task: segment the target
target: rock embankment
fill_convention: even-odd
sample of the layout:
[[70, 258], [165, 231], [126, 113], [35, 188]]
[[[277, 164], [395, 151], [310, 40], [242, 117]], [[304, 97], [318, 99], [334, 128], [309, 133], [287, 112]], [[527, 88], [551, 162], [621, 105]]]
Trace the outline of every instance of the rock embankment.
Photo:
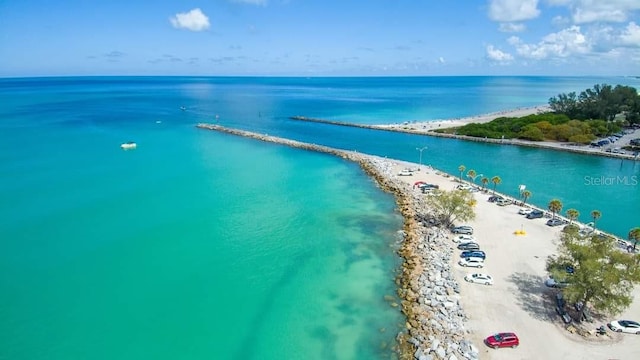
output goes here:
[[198, 128], [222, 132], [290, 146], [302, 149], [332, 154], [358, 163], [364, 171], [376, 181], [383, 190], [394, 194], [399, 210], [405, 219], [403, 231], [404, 237], [398, 253], [404, 261], [396, 280], [398, 296], [401, 300], [400, 309], [406, 317], [405, 331], [400, 332], [397, 337], [399, 355], [401, 359], [433, 360], [438, 359], [477, 359], [478, 351], [466, 337], [467, 333], [463, 324], [467, 318], [459, 302], [459, 285], [454, 279], [451, 267], [452, 250], [447, 240], [446, 233], [441, 229], [427, 226], [428, 209], [417, 193], [412, 190], [409, 185], [399, 180], [391, 170], [390, 161], [364, 154], [260, 134], [209, 124], [197, 124]]

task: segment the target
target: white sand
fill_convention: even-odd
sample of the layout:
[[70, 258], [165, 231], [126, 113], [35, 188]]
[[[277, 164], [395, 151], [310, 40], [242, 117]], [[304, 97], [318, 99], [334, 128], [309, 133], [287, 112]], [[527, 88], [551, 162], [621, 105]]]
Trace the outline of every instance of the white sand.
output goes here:
[[[565, 330], [552, 305], [544, 305], [543, 294], [554, 292], [542, 283], [546, 279], [545, 262], [548, 256], [556, 252], [561, 227], [547, 227], [545, 218], [530, 220], [517, 214], [519, 207], [514, 205], [501, 207], [487, 201], [492, 192], [487, 194], [478, 192], [475, 196], [478, 202], [476, 209], [477, 218], [468, 224], [474, 227], [474, 235], [487, 255], [486, 266], [482, 269], [463, 268], [456, 264], [452, 264], [457, 279], [461, 285], [460, 301], [470, 319], [465, 326], [472, 331], [471, 338], [480, 351], [480, 359], [640, 359], [640, 336], [631, 334], [615, 334], [607, 330], [611, 338], [599, 338], [589, 341]], [[413, 185], [417, 180], [437, 184], [444, 190], [453, 190], [458, 183], [455, 176], [444, 177], [422, 165], [422, 171], [398, 178]], [[518, 335], [522, 344], [516, 349], [489, 349], [483, 343], [483, 339], [490, 334], [502, 331], [515, 331]], [[591, 325], [593, 329], [609, 321], [625, 318], [640, 321], [640, 289], [636, 287], [634, 303], [618, 317], [597, 320]], [[475, 272], [488, 273], [494, 277], [494, 286], [467, 283], [462, 279], [466, 274]], [[417, 164], [388, 160], [393, 163], [393, 176], [405, 168], [418, 168]], [[516, 236], [514, 231], [525, 229], [526, 236]]]
[[471, 123], [485, 123], [493, 120], [499, 117], [518, 117], [545, 112], [550, 110], [549, 106], [542, 105], [540, 106], [521, 108], [491, 113], [480, 115], [461, 118], [426, 121], [409, 122], [398, 124], [380, 125], [381, 128], [394, 129], [403, 129], [418, 132], [425, 132], [436, 129], [441, 128], [459, 127]]

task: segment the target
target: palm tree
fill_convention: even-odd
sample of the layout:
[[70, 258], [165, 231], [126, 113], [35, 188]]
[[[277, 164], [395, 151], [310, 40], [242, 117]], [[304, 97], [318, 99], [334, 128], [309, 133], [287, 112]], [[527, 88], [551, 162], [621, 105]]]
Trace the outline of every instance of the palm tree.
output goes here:
[[491, 178], [491, 181], [494, 185], [493, 192], [495, 196], [495, 194], [497, 185], [499, 185], [502, 181], [500, 177], [499, 176], [495, 176]]
[[482, 177], [481, 181], [483, 185], [483, 192], [486, 191], [486, 187], [489, 182], [489, 179], [486, 177]]
[[635, 252], [637, 243], [640, 241], [640, 227], [636, 227], [636, 228], [631, 229], [628, 235], [628, 237], [629, 241], [633, 241], [633, 249]]
[[527, 190], [525, 190], [522, 192], [523, 200], [523, 206], [524, 206], [528, 198], [531, 197], [532, 194], [531, 191]]
[[570, 223], [570, 224], [578, 218], [580, 214], [578, 210], [571, 208], [573, 209], [568, 209], [566, 212], [568, 219], [569, 217]]
[[462, 177], [463, 173], [466, 169], [466, 167], [464, 165], [460, 165], [458, 168], [458, 169], [460, 172], [460, 183], [462, 183]]
[[553, 216], [552, 218], [555, 219], [556, 214], [561, 211], [563, 206], [562, 202], [558, 199], [552, 199], [548, 205], [548, 209], [552, 212]]
[[593, 218], [593, 229], [595, 232], [596, 228], [596, 222], [600, 217], [601, 219], [602, 213], [598, 210], [594, 210], [590, 213], [592, 220]]
[[471, 179], [472, 179], [472, 180], [475, 185], [476, 171], [472, 169], [467, 172], [467, 177]]

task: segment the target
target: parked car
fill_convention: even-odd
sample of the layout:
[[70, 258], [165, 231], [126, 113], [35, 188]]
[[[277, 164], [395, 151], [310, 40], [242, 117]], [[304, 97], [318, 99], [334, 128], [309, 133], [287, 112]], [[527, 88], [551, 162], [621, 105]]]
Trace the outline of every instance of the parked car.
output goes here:
[[486, 254], [484, 251], [480, 250], [466, 250], [462, 252], [461, 251], [460, 257], [463, 258], [468, 258], [475, 257], [480, 258], [484, 260], [486, 259]]
[[532, 219], [541, 218], [545, 215], [544, 214], [542, 211], [538, 210], [534, 210], [527, 215], [526, 216], [527, 219]]
[[533, 211], [533, 209], [529, 208], [520, 208], [518, 212], [518, 214], [523, 215], [527, 215]]
[[519, 340], [516, 334], [511, 332], [505, 332], [501, 333], [494, 334], [488, 337], [484, 340], [485, 344], [490, 347], [495, 349], [505, 347], [509, 347], [516, 348], [519, 344]]
[[503, 197], [497, 195], [493, 195], [488, 198], [488, 202], [495, 202], [500, 199], [503, 199]]
[[618, 332], [622, 332], [636, 334], [640, 335], [640, 323], [635, 321], [627, 320], [620, 320], [616, 321], [612, 321], [606, 325], [613, 331]]
[[475, 273], [473, 274], [469, 274], [464, 277], [465, 281], [473, 283], [477, 283], [487, 285], [491, 285], [493, 284], [493, 280], [491, 276], [486, 274], [480, 273]]
[[401, 176], [411, 176], [413, 175], [412, 171], [411, 171], [407, 169], [404, 169], [402, 170], [396, 175]]
[[568, 315], [565, 309], [566, 302], [564, 299], [563, 294], [560, 292], [556, 294], [556, 311], [566, 325], [572, 322], [572, 318]]
[[495, 203], [499, 206], [506, 206], [511, 204], [514, 202], [510, 199], [506, 198], [501, 198], [503, 199], [497, 199]]
[[484, 260], [479, 258], [471, 257], [473, 258], [466, 258], [459, 260], [458, 264], [461, 266], [466, 267], [471, 267], [482, 268], [484, 265]]
[[463, 243], [476, 242], [476, 240], [474, 236], [472, 235], [462, 234], [457, 236], [456, 236], [452, 239], [454, 243]]
[[460, 244], [456, 247], [460, 250], [480, 250], [480, 245], [474, 242], [468, 242], [470, 243], [466, 243]]
[[568, 283], [564, 281], [557, 281], [551, 277], [550, 277], [544, 281], [545, 286], [553, 288], [563, 288], [569, 285], [568, 284]]
[[553, 226], [551, 227], [562, 225], [566, 223], [563, 219], [557, 218], [551, 218], [553, 219], [549, 219], [546, 223], [547, 226]]
[[473, 233], [473, 228], [469, 226], [456, 226], [458, 227], [454, 227], [450, 230], [455, 234], [463, 234], [472, 235]]

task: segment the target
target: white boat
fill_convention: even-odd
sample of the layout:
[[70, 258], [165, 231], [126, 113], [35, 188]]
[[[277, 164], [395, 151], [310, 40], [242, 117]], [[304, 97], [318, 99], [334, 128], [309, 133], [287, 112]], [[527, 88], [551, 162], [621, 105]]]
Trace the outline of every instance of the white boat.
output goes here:
[[134, 142], [128, 142], [121, 144], [121, 148], [125, 150], [135, 149], [137, 146], [138, 145]]

